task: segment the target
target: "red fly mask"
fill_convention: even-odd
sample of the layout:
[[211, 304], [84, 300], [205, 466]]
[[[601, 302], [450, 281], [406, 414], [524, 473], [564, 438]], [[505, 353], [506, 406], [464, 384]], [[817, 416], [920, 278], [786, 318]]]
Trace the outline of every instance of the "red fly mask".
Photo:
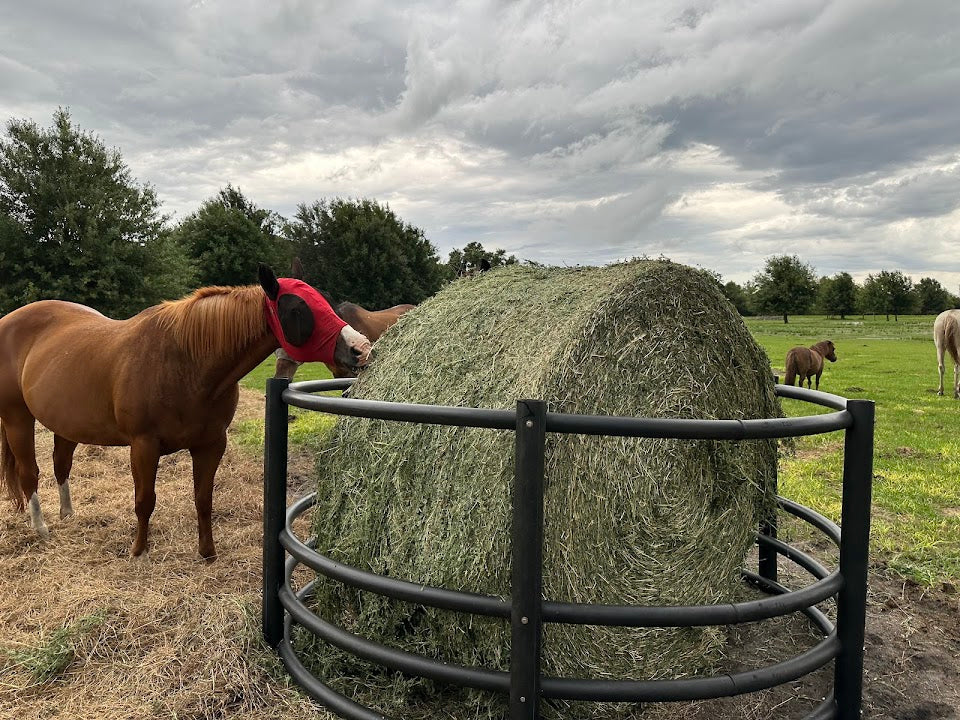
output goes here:
[[[289, 278], [277, 278], [269, 267], [261, 264], [259, 270], [260, 283], [265, 293], [265, 315], [268, 326], [283, 349], [291, 358], [299, 362], [321, 361], [330, 364], [336, 362], [337, 342], [348, 323], [337, 316], [328, 302], [316, 289], [301, 280]], [[369, 350], [369, 343], [360, 333], [352, 333], [362, 340], [366, 348], [361, 348], [357, 355], [364, 355], [363, 350]]]

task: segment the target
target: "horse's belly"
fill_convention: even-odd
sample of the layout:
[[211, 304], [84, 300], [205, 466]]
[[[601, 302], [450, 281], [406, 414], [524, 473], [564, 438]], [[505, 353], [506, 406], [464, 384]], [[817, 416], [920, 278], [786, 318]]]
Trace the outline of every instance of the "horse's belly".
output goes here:
[[42, 425], [56, 434], [78, 443], [102, 445], [129, 445], [129, 438], [118, 425], [113, 406], [112, 388], [99, 373], [84, 372], [81, 363], [32, 363], [28, 362], [24, 369], [21, 388], [24, 400], [33, 415]]

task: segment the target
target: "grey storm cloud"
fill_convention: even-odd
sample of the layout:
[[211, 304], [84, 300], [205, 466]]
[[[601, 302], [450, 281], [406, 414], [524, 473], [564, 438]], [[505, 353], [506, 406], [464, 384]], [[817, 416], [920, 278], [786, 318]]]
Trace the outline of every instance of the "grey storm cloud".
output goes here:
[[5, 118], [27, 116], [44, 125], [58, 105], [68, 107], [77, 123], [120, 149], [136, 177], [155, 186], [167, 210], [182, 218], [228, 182], [241, 187], [254, 201], [289, 216], [299, 203], [332, 196], [375, 197], [424, 230], [442, 253], [472, 240], [541, 262], [587, 264], [640, 255], [661, 255], [716, 270], [729, 279], [748, 280], [772, 253], [795, 252], [825, 275], [845, 270], [860, 276], [884, 268], [937, 277], [953, 290], [960, 280], [960, 262], [950, 250], [960, 238], [960, 132], [960, 6], [951, 1], [795, 0], [661, 0], [609, 2], [515, 2], [319, 3], [303, 1], [84, 2], [5, 2], [0, 32], [0, 110]]

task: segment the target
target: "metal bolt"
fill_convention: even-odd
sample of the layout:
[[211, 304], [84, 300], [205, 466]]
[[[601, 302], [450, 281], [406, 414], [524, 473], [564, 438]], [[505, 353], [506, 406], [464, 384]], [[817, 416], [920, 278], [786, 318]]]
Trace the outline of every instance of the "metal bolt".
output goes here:
[[525, 696], [521, 696], [520, 698], [520, 702], [525, 704], [526, 700]]
[[525, 424], [527, 428], [532, 428], [534, 424], [535, 423], [531, 420], [527, 420]]
[[522, 617], [521, 618], [521, 623], [526, 625], [527, 623], [528, 625], [528, 617], [524, 616]]

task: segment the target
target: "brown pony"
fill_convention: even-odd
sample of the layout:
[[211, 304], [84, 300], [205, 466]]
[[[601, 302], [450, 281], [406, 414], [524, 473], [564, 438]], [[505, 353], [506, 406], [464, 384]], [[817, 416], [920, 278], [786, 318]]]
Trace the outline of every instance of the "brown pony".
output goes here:
[[[267, 326], [266, 301], [280, 302], [278, 321], [286, 343], [307, 322], [328, 322], [333, 312], [329, 305], [304, 318], [305, 303], [289, 302], [272, 270], [261, 265], [259, 286], [202, 288], [183, 299], [152, 307], [125, 321], [112, 320], [85, 306], [47, 299], [17, 309], [0, 320], [0, 468], [10, 496], [21, 511], [28, 503], [34, 529], [45, 538], [48, 534], [37, 493], [39, 473], [35, 458], [34, 427], [37, 420], [54, 433], [54, 471], [60, 490], [60, 517], [72, 515], [68, 479], [77, 443], [129, 446], [138, 526], [130, 555], [137, 556], [146, 550], [149, 520], [156, 504], [155, 483], [159, 457], [184, 448], [191, 452], [200, 555], [211, 560], [216, 555], [211, 526], [213, 480], [226, 446], [226, 431], [239, 401], [238, 381], [267, 357], [281, 343]], [[368, 362], [370, 342], [347, 325], [328, 341], [337, 362], [355, 368]]]
[[824, 363], [824, 358], [832, 362], [836, 361], [835, 347], [832, 341], [826, 340], [817, 343], [809, 348], [801, 347], [795, 347], [789, 350], [786, 356], [786, 373], [785, 384], [793, 386], [799, 377], [799, 386], [803, 386], [805, 379], [808, 388], [812, 386], [812, 377], [816, 377], [816, 389], [819, 389], [819, 381], [823, 371]]
[[[335, 307], [336, 314], [370, 340], [374, 342], [405, 313], [414, 308], [412, 304], [402, 304], [378, 311], [370, 311], [355, 303], [343, 302]], [[293, 379], [299, 364], [280, 350], [276, 361], [275, 377]], [[326, 363], [334, 378], [357, 377], [356, 369], [336, 363]]]
[[954, 361], [954, 398], [960, 398], [960, 310], [947, 310], [938, 315], [934, 324], [934, 338], [937, 354], [939, 376], [938, 395], [943, 396], [944, 362], [944, 355], [947, 350]]

